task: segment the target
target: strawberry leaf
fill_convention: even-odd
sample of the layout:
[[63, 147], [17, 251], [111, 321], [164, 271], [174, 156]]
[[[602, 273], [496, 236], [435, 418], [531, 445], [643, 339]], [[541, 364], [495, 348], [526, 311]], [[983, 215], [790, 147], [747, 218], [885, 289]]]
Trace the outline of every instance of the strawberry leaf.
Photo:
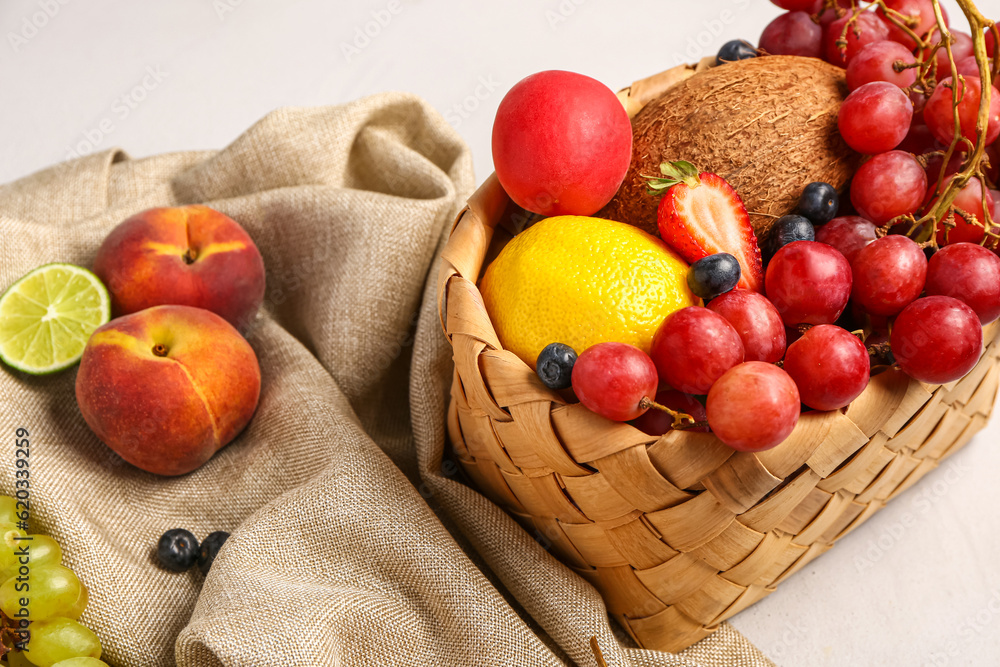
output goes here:
[[662, 162], [660, 168], [662, 176], [653, 176], [643, 175], [647, 180], [648, 193], [653, 195], [662, 194], [662, 191], [681, 183], [694, 187], [700, 186], [700, 171], [692, 164], [686, 161]]

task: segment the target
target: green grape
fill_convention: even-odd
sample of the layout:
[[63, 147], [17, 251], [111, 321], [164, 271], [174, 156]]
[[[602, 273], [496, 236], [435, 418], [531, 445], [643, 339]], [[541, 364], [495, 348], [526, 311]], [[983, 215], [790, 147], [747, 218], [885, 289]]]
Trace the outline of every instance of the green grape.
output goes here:
[[84, 586], [81, 581], [81, 590], [80, 595], [77, 601], [65, 614], [66, 617], [76, 620], [81, 616], [89, 601], [89, 591], [85, 585]]
[[16, 524], [19, 520], [18, 513], [16, 506], [16, 499], [8, 496], [0, 496], [0, 523]]
[[53, 667], [109, 667], [104, 661], [91, 657], [76, 657], [56, 663]]
[[11, 667], [36, 667], [29, 661], [24, 653], [20, 651], [13, 651], [7, 654], [8, 666]]
[[[21, 566], [27, 566], [29, 570], [44, 565], [56, 565], [60, 564], [62, 556], [61, 548], [54, 538], [46, 535], [35, 534], [15, 543], [10, 552], [12, 556], [8, 558], [7, 548], [3, 549], [3, 553], [0, 557], [0, 581], [6, 580], [17, 575]], [[21, 557], [26, 557], [26, 562], [21, 561]]]
[[0, 608], [8, 617], [21, 619], [22, 599], [27, 599], [28, 620], [38, 621], [56, 616], [64, 616], [76, 607], [82, 592], [83, 586], [75, 574], [67, 568], [60, 565], [44, 565], [31, 570], [28, 576], [11, 577], [0, 586]]
[[39, 667], [51, 667], [59, 662], [78, 657], [87, 657], [100, 658], [102, 650], [99, 639], [92, 631], [74, 620], [63, 617], [57, 617], [31, 623], [31, 635], [26, 647], [30, 662]]

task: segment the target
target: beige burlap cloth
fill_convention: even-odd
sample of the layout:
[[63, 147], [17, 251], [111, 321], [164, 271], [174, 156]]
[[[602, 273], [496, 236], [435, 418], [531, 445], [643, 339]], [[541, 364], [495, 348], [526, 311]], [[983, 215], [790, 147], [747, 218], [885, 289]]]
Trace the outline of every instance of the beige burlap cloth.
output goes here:
[[[503, 512], [466, 485], [445, 454], [445, 413], [452, 354], [439, 326], [433, 291], [436, 259], [451, 223], [475, 185], [469, 151], [451, 127], [422, 100], [405, 94], [383, 94], [339, 107], [279, 110], [266, 117], [222, 151], [178, 153], [137, 160], [115, 150], [65, 163], [0, 188], [0, 282], [4, 286], [42, 262], [63, 261], [89, 266], [104, 235], [125, 217], [148, 207], [203, 202], [232, 216], [248, 230], [263, 254], [268, 276], [265, 308], [245, 333], [259, 356], [263, 376], [261, 402], [247, 430], [198, 471], [179, 478], [155, 477], [123, 462], [91, 434], [78, 411], [73, 392], [75, 370], [41, 379], [0, 371], [3, 450], [0, 472], [3, 493], [14, 489], [14, 429], [23, 425], [31, 434], [32, 531], [53, 534], [64, 547], [66, 561], [90, 588], [91, 600], [82, 620], [99, 634], [111, 665], [407, 665], [426, 666], [596, 664], [588, 640], [596, 635], [608, 665], [758, 666], [772, 664], [728, 626], [681, 657], [635, 649], [611, 623], [596, 591], [559, 563]], [[155, 565], [154, 546], [163, 530], [184, 526], [200, 537], [219, 529], [233, 533], [208, 576], [166, 572]]]

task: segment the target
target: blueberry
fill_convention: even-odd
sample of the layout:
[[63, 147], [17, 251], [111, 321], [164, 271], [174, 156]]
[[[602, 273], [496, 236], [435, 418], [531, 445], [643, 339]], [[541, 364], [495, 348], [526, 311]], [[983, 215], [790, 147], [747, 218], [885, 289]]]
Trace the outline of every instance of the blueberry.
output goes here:
[[773, 231], [773, 252], [777, 252], [781, 248], [793, 242], [804, 240], [815, 241], [815, 228], [810, 220], [800, 215], [792, 214], [779, 218]]
[[179, 528], [166, 531], [160, 538], [157, 547], [157, 554], [160, 564], [166, 569], [177, 572], [185, 571], [194, 565], [199, 555], [199, 544], [197, 539], [190, 531]]
[[839, 197], [832, 185], [822, 182], [813, 182], [806, 186], [801, 195], [798, 207], [798, 213], [807, 218], [815, 225], [822, 225], [836, 217], [839, 206]]
[[215, 559], [220, 549], [229, 536], [229, 533], [222, 531], [217, 531], [208, 535], [202, 543], [197, 558], [198, 567], [203, 574], [207, 574]]
[[717, 64], [721, 65], [725, 63], [757, 57], [757, 51], [753, 45], [744, 40], [732, 40], [723, 45], [717, 56]]
[[545, 347], [539, 355], [536, 362], [536, 371], [539, 377], [548, 388], [555, 390], [570, 388], [572, 371], [578, 355], [570, 346], [560, 343], [551, 343]]
[[741, 277], [741, 268], [739, 262], [733, 255], [726, 253], [718, 253], [703, 258], [692, 264], [687, 275], [687, 282], [692, 292], [706, 301], [714, 298], [735, 288]]

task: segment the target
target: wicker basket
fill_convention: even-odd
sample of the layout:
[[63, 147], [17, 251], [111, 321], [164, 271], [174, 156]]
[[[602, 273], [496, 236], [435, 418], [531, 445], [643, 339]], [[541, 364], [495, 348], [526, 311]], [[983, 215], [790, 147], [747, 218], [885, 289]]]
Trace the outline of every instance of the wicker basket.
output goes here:
[[[484, 267], [524, 224], [527, 215], [511, 202], [493, 174], [469, 200], [444, 251], [438, 294], [442, 325], [453, 346], [455, 370], [448, 420], [450, 438], [458, 459], [479, 488], [602, 593], [609, 610], [643, 648], [680, 651], [711, 633], [719, 623], [758, 601], [931, 470], [983, 428], [991, 414], [1000, 381], [1000, 322], [986, 328], [986, 353], [974, 370], [960, 381], [939, 387], [924, 385], [893, 369], [875, 375], [866, 391], [844, 411], [804, 413], [792, 435], [781, 446], [758, 454], [734, 452], [711, 434], [672, 431], [657, 439], [625, 424], [611, 422], [547, 389], [525, 363], [501, 346], [476, 285]], [[693, 68], [680, 68], [637, 83], [620, 95], [631, 115], [667, 87], [693, 73]]]

